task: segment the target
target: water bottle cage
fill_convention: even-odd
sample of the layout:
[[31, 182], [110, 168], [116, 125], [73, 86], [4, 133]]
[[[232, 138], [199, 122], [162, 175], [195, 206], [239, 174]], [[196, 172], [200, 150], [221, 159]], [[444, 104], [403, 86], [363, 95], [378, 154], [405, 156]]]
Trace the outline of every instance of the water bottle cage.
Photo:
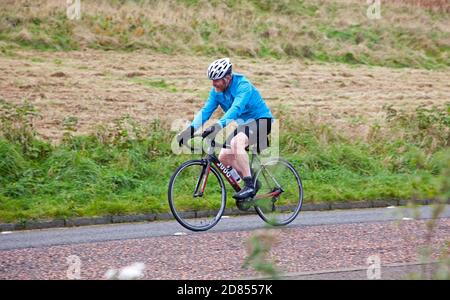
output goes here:
[[229, 174], [231, 174], [231, 175], [236, 182], [238, 182], [242, 179], [241, 178], [237, 172], [236, 170], [231, 167], [228, 167]]

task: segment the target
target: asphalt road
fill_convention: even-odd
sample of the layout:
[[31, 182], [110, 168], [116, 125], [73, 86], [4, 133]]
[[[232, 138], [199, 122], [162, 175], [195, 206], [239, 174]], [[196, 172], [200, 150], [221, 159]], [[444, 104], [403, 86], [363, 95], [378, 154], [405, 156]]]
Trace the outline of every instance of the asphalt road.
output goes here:
[[[430, 274], [434, 274], [439, 267], [438, 263], [431, 262], [426, 264], [418, 263], [402, 263], [380, 266], [378, 273], [369, 273], [367, 266], [332, 270], [324, 270], [316, 272], [304, 272], [293, 274], [287, 274], [281, 278], [285, 280], [366, 280], [371, 279], [394, 280], [417, 279], [427, 279], [426, 274]], [[423, 277], [416, 277], [421, 274], [425, 274]]]
[[[123, 240], [162, 236], [171, 236], [181, 234], [193, 235], [198, 234], [185, 229], [175, 221], [162, 221], [158, 222], [105, 225], [71, 228], [63, 228], [27, 231], [1, 232], [0, 237], [0, 250], [47, 247], [47, 246], [77, 244], [117, 240]], [[385, 222], [407, 218], [414, 218], [417, 212], [420, 212], [418, 219], [426, 219], [431, 217], [431, 206], [422, 206], [416, 211], [402, 207], [326, 211], [314, 212], [309, 211], [300, 213], [296, 220], [290, 224], [287, 228], [299, 228], [307, 226], [338, 224], [363, 223]], [[230, 217], [226, 216], [213, 228], [207, 232], [224, 232], [248, 230], [252, 230], [266, 227], [265, 223], [256, 215], [246, 215], [248, 216]], [[447, 205], [441, 218], [450, 218], [450, 205]]]

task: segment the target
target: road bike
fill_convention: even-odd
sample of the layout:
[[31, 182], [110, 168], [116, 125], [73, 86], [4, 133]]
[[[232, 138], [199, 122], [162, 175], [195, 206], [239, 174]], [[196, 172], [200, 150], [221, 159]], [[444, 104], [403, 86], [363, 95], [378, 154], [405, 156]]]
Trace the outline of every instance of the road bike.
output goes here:
[[[227, 194], [224, 177], [235, 192], [240, 191], [243, 180], [239, 181], [234, 178], [230, 169], [219, 161], [214, 151], [216, 143], [214, 139], [205, 138], [202, 142], [206, 141], [207, 149], [201, 148], [202, 153], [207, 153], [202, 159], [189, 160], [180, 165], [175, 171], [171, 177], [168, 188], [168, 200], [171, 211], [176, 220], [187, 229], [194, 231], [205, 231], [216, 225], [220, 220], [226, 208]], [[260, 159], [256, 146], [251, 146], [247, 149], [252, 153], [250, 165], [257, 192], [254, 197], [245, 201], [235, 201], [236, 205], [240, 210], [247, 211], [253, 207], [261, 218], [270, 225], [277, 226], [287, 225], [295, 219], [301, 210], [303, 199], [303, 188], [300, 176], [291, 163], [281, 157], [276, 157]], [[191, 142], [185, 145], [193, 151], [199, 151]], [[194, 135], [193, 139], [202, 135]]]

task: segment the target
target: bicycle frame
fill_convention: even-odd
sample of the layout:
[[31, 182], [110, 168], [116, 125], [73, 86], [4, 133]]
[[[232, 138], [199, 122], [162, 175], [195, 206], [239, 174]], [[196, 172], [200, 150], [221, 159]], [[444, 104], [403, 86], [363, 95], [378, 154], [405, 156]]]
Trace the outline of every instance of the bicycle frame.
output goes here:
[[[240, 191], [242, 183], [235, 180], [226, 166], [219, 159], [215, 151], [220, 147], [214, 148], [214, 138], [208, 141], [208, 148], [196, 148], [194, 143], [185, 146], [197, 154], [201, 151], [204, 156], [200, 159], [191, 159], [179, 166], [170, 179], [168, 193], [169, 206], [174, 216], [181, 225], [188, 229], [195, 231], [202, 231], [210, 229], [217, 224], [226, 209], [227, 192], [223, 178], [224, 177], [236, 192]], [[256, 192], [250, 197], [242, 200], [235, 196], [237, 208], [246, 212], [253, 206], [257, 213], [265, 222], [273, 225], [286, 225], [293, 221], [300, 211], [303, 198], [303, 188], [299, 174], [289, 162], [279, 157], [271, 157], [266, 160], [259, 156], [256, 148], [251, 148], [252, 155], [250, 165], [253, 182]], [[285, 172], [292, 173], [298, 186], [298, 198], [293, 198], [296, 202], [292, 205], [288, 198], [280, 200], [280, 195], [284, 193], [284, 186], [285, 182], [290, 191], [290, 178], [285, 179]], [[177, 190], [174, 186], [179, 174], [188, 167], [186, 180], [180, 180], [181, 189]], [[193, 182], [196, 188], [193, 192], [193, 197], [205, 197], [204, 201], [194, 201], [186, 205], [185, 200], [191, 197]], [[206, 187], [210, 173], [213, 173], [213, 185], [206, 191]], [[209, 209], [203, 213], [198, 205], [202, 205], [206, 202]], [[297, 197], [296, 194], [289, 193], [288, 196]], [[179, 206], [175, 199], [180, 199], [180, 208]], [[268, 199], [264, 201], [258, 200], [264, 198]], [[195, 219], [192, 223], [189, 219]], [[220, 198], [220, 209], [218, 206]]]
[[[203, 196], [206, 186], [211, 167], [215, 167], [225, 178], [233, 188], [237, 192], [241, 190], [241, 187], [237, 181], [231, 176], [230, 172], [226, 166], [222, 164], [215, 154], [209, 154], [203, 160], [206, 164], [203, 168], [195, 187], [194, 193], [194, 197], [199, 197]], [[275, 179], [268, 173], [271, 178], [277, 183], [278, 188], [271, 192], [264, 194], [255, 196], [255, 199], [271, 198], [279, 196], [284, 191]], [[255, 152], [252, 152], [251, 166], [256, 156]], [[201, 192], [199, 192], [200, 185], [201, 183]], [[264, 172], [263, 174], [264, 178], [265, 176]]]
[[[223, 165], [217, 157], [213, 154], [209, 154], [206, 158], [203, 159], [206, 163], [198, 179], [194, 193], [194, 197], [201, 197], [205, 190], [208, 177], [210, 172], [210, 168], [213, 166], [221, 173], [230, 184], [236, 192], [240, 191], [241, 187], [237, 181], [231, 176], [230, 172], [225, 165]], [[201, 192], [199, 192], [200, 184], [201, 182]]]

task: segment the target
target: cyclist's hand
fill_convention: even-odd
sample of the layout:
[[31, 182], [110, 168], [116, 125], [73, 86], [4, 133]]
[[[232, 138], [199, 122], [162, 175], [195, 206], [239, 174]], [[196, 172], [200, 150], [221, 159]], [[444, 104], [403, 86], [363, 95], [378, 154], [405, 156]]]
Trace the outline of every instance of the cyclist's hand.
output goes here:
[[209, 136], [213, 139], [215, 136], [222, 128], [220, 125], [220, 124], [217, 123], [209, 127], [205, 130], [204, 130], [202, 134], [202, 138], [207, 138], [205, 137]]
[[190, 139], [193, 137], [195, 131], [194, 127], [190, 126], [187, 128], [182, 132], [178, 134], [176, 138], [178, 143], [180, 147]]

